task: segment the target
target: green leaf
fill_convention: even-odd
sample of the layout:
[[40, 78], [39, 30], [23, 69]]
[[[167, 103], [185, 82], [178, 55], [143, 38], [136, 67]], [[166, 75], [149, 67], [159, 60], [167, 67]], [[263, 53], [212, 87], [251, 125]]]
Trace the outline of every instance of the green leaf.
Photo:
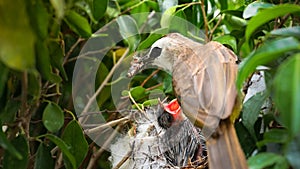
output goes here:
[[300, 132], [300, 122], [299, 124], [300, 118], [300, 81], [300, 55], [299, 53], [293, 56], [292, 56], [286, 61], [281, 64], [275, 76], [274, 81], [274, 96], [275, 96], [274, 100], [280, 112], [280, 117], [285, 126], [288, 128], [291, 135], [294, 136]]
[[299, 161], [300, 153], [300, 136], [298, 133], [298, 136], [293, 139], [287, 146], [286, 154], [286, 158], [287, 158], [291, 166], [296, 169], [296, 168], [300, 168], [300, 159]]
[[[63, 134], [62, 135], [62, 140], [68, 145], [70, 153], [71, 152], [75, 158], [77, 166], [76, 165], [77, 169], [84, 159], [88, 151], [88, 144], [85, 138], [82, 130], [80, 126], [76, 120], [72, 120], [66, 127]], [[66, 165], [66, 168], [72, 168], [71, 165], [71, 164], [66, 156], [64, 156], [64, 160]]]
[[59, 20], [63, 18], [64, 17], [65, 5], [65, 1], [63, 0], [50, 0], [50, 2], [53, 7], [55, 11], [56, 16], [58, 19]]
[[224, 45], [228, 45], [232, 48], [234, 52], [237, 52], [237, 47], [236, 38], [230, 35], [225, 35], [218, 37], [213, 40], [219, 42]]
[[278, 5], [261, 11], [257, 13], [257, 15], [251, 18], [246, 29], [245, 35], [246, 41], [247, 44], [252, 34], [256, 29], [269, 21], [278, 17], [283, 16], [287, 14], [298, 12], [300, 12], [300, 7], [299, 5], [287, 4], [281, 4], [283, 5]]
[[52, 65], [51, 67], [49, 52], [46, 42], [42, 41], [38, 41], [36, 44], [36, 53], [37, 67], [42, 76], [42, 78], [50, 81], [54, 83], [58, 83], [62, 81], [62, 79], [57, 75], [52, 72]]
[[261, 147], [267, 144], [268, 143], [283, 143], [283, 144], [287, 142], [288, 142], [289, 138], [290, 138], [288, 134], [288, 131], [285, 129], [272, 129], [270, 130], [266, 132], [265, 132], [263, 137], [264, 137], [262, 141], [257, 142], [257, 146], [260, 147]]
[[146, 95], [146, 89], [141, 86], [136, 86], [138, 87], [131, 88], [130, 91], [132, 97], [136, 100], [138, 100], [145, 97]]
[[227, 27], [231, 30], [239, 30], [244, 29], [247, 24], [247, 21], [239, 17], [233, 15], [227, 14], [225, 16], [224, 22], [225, 22]]
[[174, 15], [171, 17], [170, 21], [169, 30], [171, 31], [175, 31], [180, 33], [186, 36], [187, 36], [188, 28], [187, 22], [186, 21], [186, 17], [185, 13], [183, 9], [179, 9], [181, 10], [176, 11]]
[[62, 75], [62, 76], [65, 80], [69, 80], [68, 79], [67, 75], [63, 66], [64, 59], [64, 55], [61, 47], [57, 42], [50, 42], [49, 45], [49, 49], [50, 53], [51, 63], [54, 67], [58, 69]]
[[88, 0], [89, 3], [94, 17], [97, 21], [103, 17], [106, 11], [108, 4], [108, 0]]
[[166, 94], [167, 93], [172, 93], [173, 91], [173, 89], [172, 76], [166, 76], [163, 80], [163, 88]]
[[[201, 4], [196, 4], [198, 5], [193, 5], [192, 8], [192, 22], [197, 28], [201, 28], [204, 22], [203, 16], [201, 8]], [[198, 0], [193, 0], [193, 2], [198, 2]]]
[[138, 49], [139, 50], [141, 50], [149, 48], [154, 42], [162, 37], [162, 36], [167, 34], [168, 32], [168, 28], [161, 28], [157, 29], [150, 33], [150, 35], [143, 41], [139, 44]]
[[27, 143], [27, 141], [24, 135], [20, 134], [19, 136], [12, 140], [11, 139], [11, 144], [19, 151], [22, 157], [20, 160], [20, 158], [16, 158], [15, 154], [11, 154], [10, 151], [5, 151], [5, 153], [3, 159], [3, 169], [27, 169], [27, 167], [29, 160], [29, 147]]
[[250, 18], [251, 17], [256, 15], [260, 9], [263, 9], [272, 7], [275, 5], [268, 3], [255, 1], [255, 2], [252, 3], [248, 5], [247, 6], [244, 10], [243, 14], [243, 18], [246, 19]]
[[46, 39], [48, 36], [49, 17], [49, 15], [46, 8], [41, 0], [36, 0], [34, 1], [27, 1], [30, 3], [27, 3], [28, 7], [27, 8], [29, 14], [30, 22], [30, 23], [38, 37], [42, 40]]
[[0, 112], [0, 118], [2, 122], [6, 123], [10, 123], [14, 122], [15, 118], [16, 120], [16, 115], [18, 111], [20, 108], [21, 102], [17, 100], [16, 100], [11, 99], [7, 101], [5, 106], [2, 112]]
[[145, 20], [146, 22], [150, 11], [150, 10], [149, 6], [144, 2], [146, 1], [142, 1], [136, 5], [132, 6], [130, 11], [131, 15], [134, 19], [136, 22], [138, 26], [139, 27], [141, 27], [144, 23], [145, 25]]
[[282, 156], [276, 154], [270, 153], [259, 153], [258, 155], [251, 157], [248, 159], [248, 163], [249, 169], [263, 169], [272, 166], [279, 169], [278, 165], [279, 166], [283, 168], [279, 168], [281, 169], [288, 169], [288, 164], [286, 159]]
[[170, 9], [171, 8], [177, 5], [178, 5], [178, 0], [159, 0], [158, 2], [160, 9], [163, 13]]
[[171, 18], [173, 14], [175, 14], [177, 7], [181, 7], [183, 5], [176, 5], [178, 6], [173, 6], [167, 9], [163, 14], [161, 18], [160, 24], [162, 28], [167, 28], [169, 27]]
[[47, 134], [39, 136], [39, 138], [41, 137], [45, 137], [49, 139], [51, 141], [58, 146], [65, 156], [67, 157], [71, 164], [73, 169], [76, 169], [76, 160], [72, 153], [70, 152], [68, 147], [66, 143], [63, 140], [56, 136], [51, 134]]
[[[96, 80], [95, 86], [97, 87], [101, 85], [104, 80], [107, 76], [109, 72], [108, 68], [106, 66], [102, 61], [99, 65], [99, 67], [97, 71], [96, 78], [95, 82]], [[111, 94], [111, 87], [109, 86], [105, 86], [104, 88], [97, 97], [97, 101], [99, 106], [101, 106], [106, 100], [110, 98]]]
[[119, 26], [119, 30], [123, 38], [125, 39], [129, 46], [130, 50], [130, 51], [134, 51], [138, 46], [141, 38], [139, 34], [139, 30], [138, 29], [137, 24], [133, 18], [127, 15], [125, 15], [117, 18], [117, 20], [116, 20]]
[[9, 70], [5, 65], [0, 62], [0, 71], [1, 69], [0, 74], [0, 99], [1, 97], [2, 96], [6, 86], [9, 74]]
[[57, 104], [53, 102], [49, 102], [45, 109], [44, 110], [42, 120], [44, 125], [48, 130], [52, 132], [56, 132], [63, 126], [64, 122], [64, 114], [62, 110]]
[[253, 52], [249, 54], [249, 56], [240, 63], [239, 67], [239, 71], [237, 79], [237, 85], [238, 89], [242, 89], [241, 88], [245, 79], [255, 70], [258, 65], [264, 65], [270, 62], [275, 60], [281, 56], [286, 52], [288, 52], [294, 50], [300, 49], [300, 44], [298, 40], [292, 37], [287, 37], [289, 38], [286, 38], [274, 40], [268, 43], [263, 44], [260, 48]]
[[34, 53], [34, 49], [35, 37], [29, 22], [29, 19], [27, 14], [25, 1], [21, 0], [17, 0], [12, 3], [8, 1], [4, 1], [0, 3], [0, 26], [1, 24], [0, 31], [0, 59], [4, 64], [10, 68], [20, 71], [28, 70], [34, 68], [35, 62]]
[[259, 114], [262, 106], [267, 97], [266, 91], [255, 94], [246, 102], [244, 104], [242, 110], [242, 122], [249, 132], [253, 138], [254, 139], [256, 139], [256, 135], [254, 129], [254, 125], [257, 120]]
[[20, 152], [17, 150], [16, 149], [12, 143], [8, 140], [5, 134], [5, 132], [4, 134], [1, 128], [0, 133], [0, 146], [10, 154], [10, 156], [11, 156], [17, 159], [17, 160], [21, 160], [23, 159], [22, 152]]
[[51, 149], [43, 143], [40, 143], [39, 147], [38, 148], [36, 156], [34, 165], [34, 169], [53, 169], [54, 167], [55, 162], [53, 158], [52, 157], [51, 153]]
[[42, 87], [40, 74], [36, 71], [33, 71], [28, 74], [28, 94], [32, 96], [33, 97], [32, 100], [35, 101], [39, 100], [41, 96], [41, 92], [42, 88], [41, 90]]
[[150, 106], [157, 105], [159, 103], [158, 100], [159, 99], [150, 99], [152, 100], [148, 100], [144, 102], [143, 103], [144, 106]]
[[300, 37], [300, 26], [296, 26], [292, 27], [284, 28], [272, 30], [270, 33], [270, 35], [281, 36], [291, 36], [295, 37], [299, 39]]
[[84, 38], [88, 38], [90, 37], [92, 33], [91, 28], [86, 18], [82, 16], [75, 12], [75, 11], [72, 10], [68, 12], [65, 17], [64, 20], [70, 28], [72, 30], [80, 36]]

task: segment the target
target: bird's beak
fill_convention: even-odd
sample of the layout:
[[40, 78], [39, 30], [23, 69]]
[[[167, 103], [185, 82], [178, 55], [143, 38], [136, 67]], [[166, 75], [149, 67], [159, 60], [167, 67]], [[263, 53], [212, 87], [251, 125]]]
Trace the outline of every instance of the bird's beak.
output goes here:
[[143, 69], [144, 64], [141, 58], [136, 56], [134, 56], [132, 62], [131, 60], [131, 65], [128, 71], [127, 76], [127, 77], [131, 78], [132, 77], [141, 71], [142, 67]]

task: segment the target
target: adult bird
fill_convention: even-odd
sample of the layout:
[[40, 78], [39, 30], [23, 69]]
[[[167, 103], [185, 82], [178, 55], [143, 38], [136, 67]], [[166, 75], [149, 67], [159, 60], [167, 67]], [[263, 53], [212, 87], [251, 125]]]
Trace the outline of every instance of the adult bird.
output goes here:
[[149, 66], [156, 66], [172, 74], [174, 92], [179, 101], [185, 115], [198, 127], [202, 128], [203, 135], [206, 137], [206, 142], [210, 169], [247, 169], [246, 159], [237, 137], [233, 124], [233, 117], [237, 113], [233, 113], [236, 106], [237, 94], [235, 83], [237, 72], [237, 57], [233, 52], [217, 42], [212, 41], [204, 45], [194, 41], [177, 33], [171, 33], [156, 41], [147, 52], [138, 57], [134, 57], [128, 72], [128, 76], [131, 77], [143, 69]]

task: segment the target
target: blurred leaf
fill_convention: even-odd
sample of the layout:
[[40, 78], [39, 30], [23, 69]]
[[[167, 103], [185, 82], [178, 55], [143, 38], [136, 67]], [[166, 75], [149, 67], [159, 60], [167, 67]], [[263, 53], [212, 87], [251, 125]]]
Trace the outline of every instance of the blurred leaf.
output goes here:
[[157, 2], [151, 0], [148, 0], [144, 1], [144, 3], [155, 11], [159, 11], [159, 6]]
[[143, 103], [144, 106], [153, 106], [158, 104], [158, 102], [159, 104], [158, 99], [150, 99], [152, 100], [148, 100], [144, 102]]
[[20, 101], [11, 99], [7, 101], [5, 106], [2, 112], [0, 112], [0, 118], [2, 122], [7, 123], [11, 123], [16, 119], [16, 115], [19, 109], [21, 104]]
[[251, 134], [252, 138], [256, 140], [256, 135], [254, 129], [254, 125], [257, 120], [259, 114], [262, 106], [264, 103], [267, 97], [266, 91], [265, 91], [258, 93], [251, 97], [247, 102], [243, 104], [242, 112], [242, 122], [249, 132]]
[[54, 167], [55, 162], [53, 158], [52, 157], [51, 153], [51, 149], [45, 145], [43, 144], [45, 143], [40, 143], [39, 147], [38, 148], [36, 156], [34, 165], [34, 169], [53, 169]]
[[[105, 79], [109, 72], [108, 68], [107, 68], [103, 62], [101, 62], [98, 69], [96, 76], [96, 84], [95, 84], [98, 88], [102, 83], [104, 79]], [[97, 97], [97, 102], [99, 106], [102, 106], [107, 100], [108, 99], [110, 98], [111, 94], [111, 87], [109, 86], [105, 86], [98, 96]]]
[[218, 37], [213, 40], [219, 42], [224, 45], [228, 45], [232, 48], [234, 52], [237, 52], [237, 49], [236, 38], [230, 35], [225, 35]]
[[94, 17], [96, 21], [100, 21], [98, 20], [101, 19], [104, 15], [106, 11], [108, 4], [108, 0], [88, 0], [89, 3]]
[[263, 9], [272, 7], [275, 5], [268, 3], [264, 2], [260, 2], [256, 1], [246, 6], [245, 10], [244, 8], [243, 17], [244, 19], [248, 19], [249, 18], [256, 15], [260, 9]]
[[0, 146], [10, 154], [11, 158], [13, 158], [13, 157], [19, 160], [22, 160], [23, 159], [22, 152], [19, 152], [10, 141], [11, 140], [8, 140], [5, 134], [5, 132], [4, 134], [1, 128], [0, 133]]
[[160, 38], [168, 33], [168, 28], [160, 28], [158, 29], [157, 29], [150, 33], [150, 35], [143, 41], [139, 44], [138, 49], [139, 50], [147, 49], [147, 48], [151, 47], [151, 46], [156, 40], [160, 39]]
[[[193, 5], [192, 8], [192, 22], [197, 28], [201, 28], [204, 22], [203, 15], [201, 9], [201, 4], [196, 4], [198, 5]], [[200, 2], [197, 0], [193, 0], [193, 2]]]
[[35, 37], [29, 22], [29, 19], [27, 14], [25, 1], [21, 0], [17, 0], [12, 3], [9, 1], [2, 1], [0, 4], [0, 26], [1, 24], [0, 31], [0, 59], [4, 64], [10, 68], [20, 71], [28, 70], [29, 69], [33, 69], [35, 64], [34, 53], [34, 49]]
[[68, 147], [66, 143], [63, 140], [56, 136], [51, 134], [44, 134], [46, 135], [42, 135], [38, 137], [45, 137], [49, 139], [51, 141], [58, 146], [63, 153], [68, 159], [72, 165], [72, 168], [75, 169], [76, 169], [76, 160], [72, 153], [70, 152]]
[[294, 136], [300, 132], [300, 122], [299, 124], [300, 118], [300, 81], [300, 55], [299, 53], [293, 56], [292, 56], [286, 61], [281, 64], [275, 76], [274, 81], [274, 96], [275, 96], [274, 100], [280, 112], [280, 116], [284, 125], [290, 130], [288, 130], [291, 135]]
[[62, 75], [65, 80], [69, 80], [68, 79], [67, 75], [63, 66], [64, 56], [61, 46], [56, 42], [55, 43], [54, 41], [49, 43], [49, 51], [52, 65], [58, 69]]
[[127, 90], [123, 90], [121, 94], [123, 96], [129, 96], [129, 91]]
[[246, 29], [245, 38], [246, 38], [246, 42], [247, 44], [253, 32], [259, 27], [271, 20], [284, 15], [297, 12], [300, 12], [300, 7], [299, 5], [287, 4], [281, 4], [283, 5], [278, 5], [261, 11], [256, 14], [258, 15], [256, 15], [249, 20], [248, 25]]
[[32, 96], [33, 97], [32, 100], [36, 101], [40, 99], [41, 95], [41, 89], [42, 87], [40, 74], [36, 71], [33, 71], [28, 74], [28, 94]]
[[5, 87], [7, 83], [9, 73], [9, 69], [3, 64], [0, 62], [0, 71], [1, 69], [0, 74], [0, 99], [3, 94]]
[[169, 31], [175, 31], [180, 33], [186, 36], [187, 36], [188, 28], [186, 17], [185, 13], [183, 9], [181, 9], [175, 12], [175, 13], [170, 19]]
[[238, 139], [243, 150], [246, 156], [247, 157], [251, 156], [251, 155], [256, 148], [256, 142], [255, 137], [252, 137], [252, 136], [244, 125], [240, 122], [236, 122], [234, 125], [238, 138]]
[[225, 22], [227, 27], [231, 30], [236, 30], [245, 29], [243, 28], [247, 25], [247, 21], [239, 17], [232, 15], [226, 14], [224, 19], [224, 23]]
[[84, 17], [75, 12], [75, 11], [72, 10], [68, 12], [65, 17], [64, 20], [68, 25], [70, 28], [72, 30], [80, 36], [84, 38], [88, 38], [90, 37], [92, 33], [91, 32], [91, 28], [89, 24], [87, 19]]
[[127, 15], [125, 15], [117, 18], [117, 20], [116, 20], [119, 26], [119, 30], [123, 38], [125, 39], [129, 46], [130, 50], [130, 51], [134, 51], [138, 46], [141, 38], [140, 37], [138, 28], [136, 23], [134, 19], [131, 17]]
[[91, 9], [92, 7], [91, 8], [92, 4], [92, 1], [91, 4], [87, 4], [89, 3], [85, 1], [79, 1], [75, 3], [76, 7], [77, 7], [86, 12], [86, 13], [89, 17], [91, 21], [95, 24], [99, 23], [98, 22], [94, 17], [94, 16]]
[[258, 142], [257, 141], [257, 146], [260, 147], [261, 147], [267, 144], [268, 143], [286, 143], [289, 139], [290, 138], [288, 134], [288, 131], [285, 129], [278, 129], [274, 128], [276, 129], [272, 129], [264, 133], [263, 140], [262, 140]]
[[27, 5], [28, 14], [29, 12], [30, 23], [38, 37], [42, 40], [46, 39], [48, 36], [49, 17], [49, 15], [46, 8], [41, 0], [37, 0], [33, 1], [28, 1]]
[[[64, 131], [61, 138], [62, 138], [63, 141], [68, 145], [70, 153], [72, 153], [75, 158], [77, 166], [77, 169], [84, 159], [88, 151], [88, 144], [85, 138], [82, 130], [80, 126], [76, 120], [71, 120], [73, 121], [69, 122]], [[67, 157], [64, 157], [65, 165], [66, 163], [66, 168], [72, 168], [72, 166]]]
[[174, 6], [178, 5], [178, 0], [158, 0], [158, 2], [161, 12], [163, 12], [163, 13], [168, 10], [168, 9], [173, 7]]
[[173, 91], [173, 85], [172, 81], [173, 83], [172, 78], [171, 76], [166, 76], [163, 80], [163, 88], [166, 94], [167, 93], [172, 93]]
[[20, 135], [15, 138], [16, 139], [11, 140], [11, 144], [21, 153], [22, 158], [16, 158], [16, 154], [11, 154], [10, 151], [5, 151], [5, 153], [3, 159], [3, 169], [27, 169], [27, 167], [29, 160], [29, 147], [27, 143], [27, 141], [24, 135], [20, 134]]
[[273, 166], [274, 169], [288, 169], [289, 166], [287, 160], [282, 156], [276, 154], [270, 153], [260, 153], [255, 156], [251, 157], [248, 159], [248, 163], [249, 169], [263, 169], [268, 167]]
[[228, 9], [228, 2], [226, 1], [219, 1], [219, 2], [221, 6], [221, 10], [225, 10]]
[[167, 9], [163, 14], [161, 18], [160, 24], [162, 28], [167, 28], [169, 27], [171, 18], [173, 14], [175, 14], [177, 7], [181, 7], [183, 5], [179, 5], [177, 6], [173, 6]]
[[291, 36], [295, 37], [299, 39], [300, 37], [300, 26], [296, 26], [292, 27], [284, 28], [272, 30], [270, 33], [270, 35], [283, 36]]
[[144, 2], [146, 1], [139, 1], [141, 2], [136, 5], [132, 6], [130, 11], [131, 14], [138, 14], [136, 15], [131, 15], [134, 19], [135, 20], [138, 27], [140, 27], [145, 24], [145, 21], [147, 21], [149, 13], [148, 13], [150, 10], [149, 6]]
[[130, 91], [131, 95], [136, 101], [140, 99], [145, 97], [146, 95], [146, 89], [141, 86], [136, 86], [138, 87], [131, 88]]
[[37, 41], [35, 49], [36, 49], [36, 53], [37, 67], [43, 78], [50, 81], [54, 83], [58, 83], [61, 82], [62, 79], [57, 75], [52, 72], [52, 65], [51, 67], [49, 52], [46, 42], [41, 41]]
[[290, 164], [294, 169], [299, 168], [300, 168], [300, 163], [299, 159], [300, 155], [300, 136], [298, 132], [298, 136], [293, 139], [287, 146], [286, 157], [288, 160]]
[[44, 125], [48, 130], [52, 132], [56, 132], [63, 126], [64, 122], [64, 114], [62, 110], [57, 104], [53, 102], [49, 102], [45, 109], [44, 110], [42, 120]]
[[53, 7], [55, 11], [56, 16], [58, 19], [59, 20], [63, 18], [64, 17], [65, 5], [65, 1], [63, 0], [50, 0], [50, 2]]
[[264, 65], [270, 62], [275, 60], [281, 56], [286, 52], [288, 52], [294, 50], [300, 49], [300, 44], [298, 40], [292, 37], [287, 37], [289, 38], [286, 38], [274, 40], [268, 43], [263, 44], [262, 46], [255, 51], [249, 54], [250, 55], [240, 63], [239, 67], [239, 71], [237, 79], [237, 86], [240, 90], [242, 86], [245, 79], [255, 70], [258, 65]]

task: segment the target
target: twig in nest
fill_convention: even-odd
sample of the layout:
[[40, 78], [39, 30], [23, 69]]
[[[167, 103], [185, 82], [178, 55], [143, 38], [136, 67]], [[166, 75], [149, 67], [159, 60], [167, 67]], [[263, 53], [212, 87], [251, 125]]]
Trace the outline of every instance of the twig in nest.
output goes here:
[[102, 146], [97, 152], [93, 154], [91, 158], [87, 167], [87, 169], [93, 169], [94, 165], [96, 164], [98, 159], [104, 151], [112, 141], [117, 134], [120, 129], [125, 123], [124, 121], [121, 125], [120, 123], [113, 132], [108, 138]]
[[129, 116], [126, 116], [126, 117], [119, 119], [108, 122], [100, 126], [90, 129], [88, 129], [84, 131], [86, 133], [84, 134], [89, 134], [101, 131], [106, 128], [115, 126], [116, 125], [120, 123], [125, 123], [129, 120]]

